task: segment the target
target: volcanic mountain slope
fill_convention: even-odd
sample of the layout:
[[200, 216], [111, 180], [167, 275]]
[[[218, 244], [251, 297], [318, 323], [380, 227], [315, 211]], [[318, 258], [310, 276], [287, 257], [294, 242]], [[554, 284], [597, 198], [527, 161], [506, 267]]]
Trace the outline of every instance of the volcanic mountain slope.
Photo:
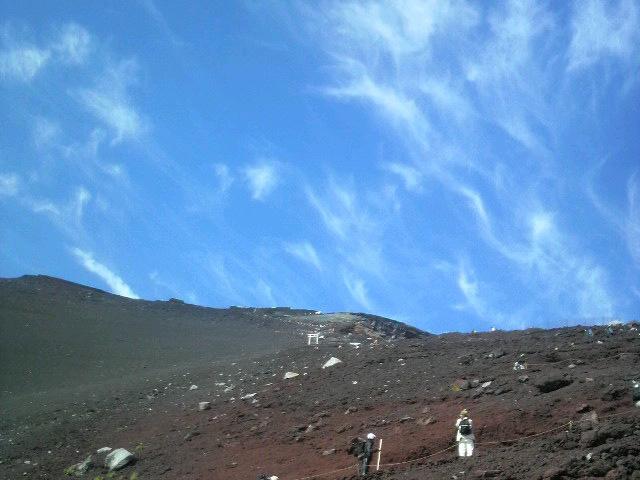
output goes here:
[[275, 352], [306, 342], [306, 333], [324, 331], [323, 343], [334, 342], [335, 336], [414, 337], [422, 334], [418, 330], [391, 320], [370, 315], [338, 314], [323, 315], [311, 310], [296, 310], [288, 308], [243, 308], [215, 309], [186, 304], [180, 300], [156, 301], [133, 300], [55, 278], [43, 276], [25, 276], [17, 279], [0, 279], [0, 403], [4, 409], [11, 406], [15, 415], [20, 407], [34, 408], [35, 403], [51, 403], [68, 398], [71, 393], [81, 395], [90, 389], [92, 394], [135, 383], [141, 378], [159, 378], [176, 369], [190, 368], [226, 359], [241, 359]]
[[[139, 479], [248, 479], [265, 472], [278, 475], [282, 480], [353, 478], [355, 460], [346, 453], [350, 438], [373, 431], [383, 440], [382, 469], [371, 475], [385, 479], [464, 478], [640, 478], [640, 411], [631, 400], [632, 381], [640, 375], [640, 338], [635, 324], [593, 328], [591, 336], [583, 327], [474, 334], [427, 335], [380, 318], [346, 314], [324, 316], [305, 311], [220, 310], [247, 329], [237, 337], [220, 328], [226, 321], [210, 319], [211, 332], [225, 331], [227, 343], [224, 355], [207, 357], [189, 350], [175, 367], [165, 362], [162, 370], [132, 369], [124, 381], [99, 390], [100, 380], [84, 388], [68, 387], [68, 395], [50, 403], [51, 390], [41, 394], [5, 392], [0, 433], [0, 478], [63, 478], [65, 469], [103, 446], [124, 447], [136, 454], [137, 462], [116, 473], [115, 478], [129, 479], [135, 473]], [[11, 294], [2, 293], [2, 334], [20, 323], [8, 317], [33, 318], [65, 303], [69, 293], [49, 303], [21, 283], [58, 283], [52, 279], [11, 280]], [[72, 302], [85, 319], [111, 308], [130, 312], [134, 305], [147, 305], [149, 322], [174, 303], [132, 301], [66, 283], [70, 291], [83, 293]], [[470, 410], [478, 443], [475, 456], [462, 462], [452, 451], [455, 417], [463, 406]], [[237, 347], [251, 334], [287, 338], [260, 351], [243, 352]], [[197, 321], [208, 323], [194, 313], [210, 309], [179, 305], [185, 315], [164, 315], [187, 330]], [[304, 333], [318, 329], [324, 337], [318, 346], [307, 346]], [[14, 411], [6, 409], [6, 399], [33, 401]], [[125, 369], [126, 363], [108, 354], [101, 369], [110, 369], [111, 362]], [[176, 336], [175, 343], [187, 346], [197, 335]], [[92, 479], [106, 475], [98, 466], [83, 476]], [[8, 302], [20, 295], [31, 298], [30, 305]], [[125, 337], [102, 336], [114, 348]], [[330, 357], [340, 358], [341, 363], [322, 369]], [[153, 366], [155, 352], [149, 348], [150, 356], [139, 360]], [[67, 317], [51, 313], [61, 329]], [[198, 403], [211, 402], [211, 409], [199, 411]], [[29, 348], [27, 335], [21, 336], [22, 347]], [[82, 296], [92, 291], [91, 301]]]

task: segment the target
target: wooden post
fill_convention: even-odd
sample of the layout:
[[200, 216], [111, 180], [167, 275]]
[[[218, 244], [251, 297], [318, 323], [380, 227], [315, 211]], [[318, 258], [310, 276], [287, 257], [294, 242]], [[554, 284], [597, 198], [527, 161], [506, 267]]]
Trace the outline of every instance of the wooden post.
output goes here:
[[376, 471], [378, 471], [380, 466], [381, 455], [382, 443], [382, 439], [380, 439], [379, 444], [377, 460]]

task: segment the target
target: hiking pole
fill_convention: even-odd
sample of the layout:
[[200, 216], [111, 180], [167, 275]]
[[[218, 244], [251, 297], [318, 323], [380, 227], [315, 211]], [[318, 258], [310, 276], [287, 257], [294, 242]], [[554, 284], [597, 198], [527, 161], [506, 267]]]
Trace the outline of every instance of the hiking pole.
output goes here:
[[379, 446], [377, 460], [376, 471], [378, 471], [380, 466], [381, 454], [382, 444], [382, 440], [380, 437]]

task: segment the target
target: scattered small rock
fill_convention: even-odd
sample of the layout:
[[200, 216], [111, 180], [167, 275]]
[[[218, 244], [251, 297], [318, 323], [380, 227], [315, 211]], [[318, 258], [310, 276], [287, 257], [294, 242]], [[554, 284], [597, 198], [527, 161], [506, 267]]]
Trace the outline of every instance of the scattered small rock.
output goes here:
[[187, 433], [183, 438], [183, 440], [188, 441], [190, 441], [195, 437], [200, 435], [200, 432], [198, 431], [194, 431]]
[[336, 428], [336, 433], [343, 433], [352, 429], [353, 429], [353, 426], [350, 424], [344, 424]]
[[322, 367], [324, 369], [333, 366], [337, 364], [342, 363], [342, 361], [336, 357], [331, 357], [328, 361], [324, 363]]
[[209, 410], [211, 407], [211, 402], [207, 401], [202, 401], [204, 402], [199, 402], [198, 406], [198, 410], [201, 411]]
[[468, 380], [462, 379], [458, 379], [453, 382], [451, 389], [454, 391], [462, 391], [467, 390], [471, 388], [471, 384]]
[[430, 425], [431, 424], [436, 423], [437, 420], [434, 417], [430, 416], [428, 417], [424, 417], [420, 418], [415, 422], [418, 424], [424, 426]]
[[288, 379], [293, 378], [299, 376], [299, 373], [295, 372], [294, 372], [289, 371], [284, 374], [284, 379]]
[[198, 386], [194, 384], [192, 384], [189, 389], [190, 391], [197, 390], [198, 388]]
[[332, 455], [336, 453], [336, 448], [333, 448], [322, 451], [322, 455], [325, 456]]

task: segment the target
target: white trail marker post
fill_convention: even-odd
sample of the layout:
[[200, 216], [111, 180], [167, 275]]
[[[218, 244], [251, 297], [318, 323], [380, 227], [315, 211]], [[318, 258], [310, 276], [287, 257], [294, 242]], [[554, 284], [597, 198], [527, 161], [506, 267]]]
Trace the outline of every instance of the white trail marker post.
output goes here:
[[382, 439], [380, 438], [378, 451], [377, 460], [376, 471], [378, 471], [380, 466], [381, 455], [382, 445]]

